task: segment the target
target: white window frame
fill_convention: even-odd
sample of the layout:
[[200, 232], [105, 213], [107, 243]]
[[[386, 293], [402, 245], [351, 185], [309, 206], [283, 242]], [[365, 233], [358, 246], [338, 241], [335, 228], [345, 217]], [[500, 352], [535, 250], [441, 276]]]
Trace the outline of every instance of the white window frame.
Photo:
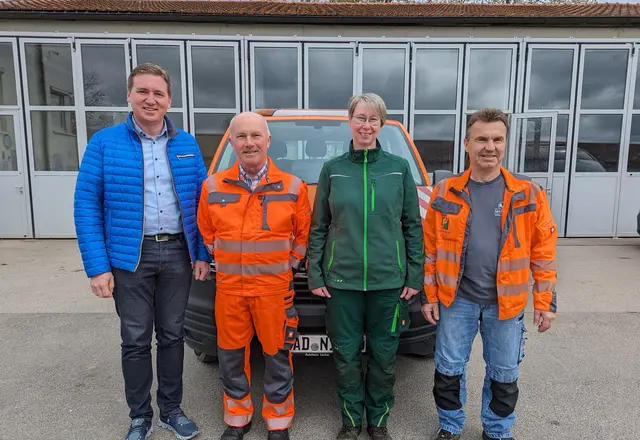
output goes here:
[[13, 63], [14, 74], [16, 95], [16, 105], [0, 105], [0, 111], [9, 110], [16, 110], [21, 108], [22, 97], [22, 93], [20, 85], [20, 67], [18, 62], [19, 54], [17, 42], [15, 38], [10, 38], [0, 37], [0, 44], [11, 44], [12, 49]]
[[[168, 113], [171, 114], [182, 113], [182, 123], [185, 131], [188, 131], [188, 117], [187, 104], [188, 100], [187, 93], [187, 77], [185, 69], [186, 64], [185, 57], [184, 41], [160, 40], [146, 40], [134, 39], [132, 42], [131, 53], [133, 69], [138, 65], [138, 57], [137, 52], [138, 46], [178, 47], [180, 52], [181, 87], [180, 91], [182, 99], [182, 107], [174, 107], [172, 106]], [[175, 90], [172, 89], [173, 96], [175, 96]]]
[[297, 66], [297, 107], [302, 109], [303, 103], [303, 93], [302, 56], [302, 42], [282, 42], [278, 43], [274, 42], [258, 42], [250, 41], [249, 44], [250, 56], [249, 60], [250, 78], [250, 108], [252, 111], [261, 110], [256, 107], [256, 85], [255, 81], [256, 77], [255, 48], [269, 48], [276, 49], [293, 48], [297, 49], [297, 55], [298, 59]]
[[640, 47], [639, 43], [634, 43], [632, 49], [632, 56], [630, 59], [632, 65], [631, 70], [630, 77], [628, 77], [628, 89], [627, 97], [628, 101], [626, 105], [628, 117], [628, 122], [624, 132], [623, 143], [621, 146], [622, 153], [621, 172], [622, 176], [629, 177], [636, 175], [640, 175], [640, 172], [629, 172], [627, 169], [630, 149], [631, 133], [633, 122], [633, 116], [640, 116], [640, 107], [634, 109], [634, 101], [636, 90], [636, 81], [637, 75], [640, 75], [640, 57], [638, 56]]
[[[411, 84], [412, 93], [410, 93], [410, 110], [409, 132], [412, 139], [414, 139], [415, 131], [415, 116], [423, 115], [427, 116], [444, 115], [448, 116], [453, 115], [455, 119], [454, 128], [454, 150], [452, 168], [452, 172], [456, 170], [456, 165], [459, 161], [460, 125], [461, 99], [462, 95], [463, 65], [465, 53], [463, 44], [416, 44], [412, 43]], [[456, 88], [456, 104], [455, 109], [441, 110], [419, 110], [415, 108], [416, 94], [415, 90], [417, 77], [417, 65], [418, 51], [423, 50], [450, 50], [454, 49], [458, 51], [458, 60]], [[428, 173], [432, 173], [436, 170], [427, 170]]]
[[[82, 160], [82, 155], [86, 146], [86, 141], [83, 146], [81, 138], [86, 138], [86, 127], [81, 127], [84, 123], [84, 115], [81, 118], [79, 102], [79, 89], [83, 85], [79, 83], [76, 54], [74, 50], [72, 38], [55, 38], [51, 39], [43, 38], [25, 38], [20, 40], [20, 52], [22, 83], [24, 84], [23, 97], [25, 104], [25, 127], [27, 142], [27, 149], [28, 155], [33, 159], [29, 161], [29, 174], [33, 176], [73, 176], [77, 175], [78, 171], [36, 171], [35, 166], [35, 154], [33, 140], [31, 114], [32, 111], [40, 111], [44, 112], [59, 111], [75, 112], [76, 120], [76, 134], [78, 157], [78, 169]], [[26, 45], [37, 44], [47, 45], [51, 44], [62, 45], [68, 45], [71, 51], [71, 71], [74, 88], [74, 106], [59, 106], [31, 105], [29, 101], [29, 90], [26, 57]]]
[[[349, 43], [304, 43], [304, 69], [303, 73], [304, 95], [304, 108], [309, 109], [309, 88], [310, 84], [309, 77], [309, 51], [313, 49], [340, 49], [342, 50], [351, 49], [352, 55], [352, 94], [356, 94], [357, 82], [357, 71], [356, 44], [353, 42]], [[344, 102], [344, 108], [346, 108], [348, 103]]]

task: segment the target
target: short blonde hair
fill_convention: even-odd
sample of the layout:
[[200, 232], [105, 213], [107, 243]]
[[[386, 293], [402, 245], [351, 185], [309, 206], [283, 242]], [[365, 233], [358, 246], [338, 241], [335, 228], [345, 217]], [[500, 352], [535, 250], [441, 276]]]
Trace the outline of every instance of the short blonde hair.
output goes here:
[[386, 105], [384, 101], [379, 95], [372, 93], [363, 93], [365, 94], [356, 95], [351, 97], [348, 104], [348, 113], [349, 119], [353, 118], [354, 113], [356, 108], [358, 104], [362, 103], [369, 107], [370, 107], [380, 115], [381, 126], [384, 125], [387, 119], [387, 110]]
[[133, 81], [135, 77], [139, 75], [143, 75], [147, 74], [162, 77], [165, 81], [167, 85], [169, 98], [172, 96], [172, 90], [169, 75], [167, 70], [157, 65], [150, 63], [145, 63], [139, 65], [135, 67], [128, 77], [127, 88], [127, 92], [130, 93], [132, 89], [133, 85]]
[[487, 123], [498, 122], [502, 122], [505, 126], [508, 133], [509, 127], [509, 119], [507, 115], [502, 111], [498, 109], [492, 108], [483, 108], [473, 113], [469, 118], [467, 123], [466, 138], [469, 139], [469, 133], [470, 129], [476, 122], [481, 121]]

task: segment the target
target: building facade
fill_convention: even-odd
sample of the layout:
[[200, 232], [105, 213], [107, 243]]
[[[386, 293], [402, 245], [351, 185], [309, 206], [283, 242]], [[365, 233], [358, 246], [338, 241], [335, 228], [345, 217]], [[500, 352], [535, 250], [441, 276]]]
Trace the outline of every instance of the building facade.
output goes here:
[[[640, 7], [591, 16], [587, 7], [576, 18], [578, 25], [557, 19], [558, 10], [546, 6], [547, 21], [500, 12], [504, 7], [486, 7], [482, 16], [461, 13], [446, 22], [431, 9], [393, 10], [392, 5], [379, 5], [391, 22], [379, 24], [379, 14], [354, 6], [341, 17], [319, 17], [315, 9], [278, 10], [278, 17], [267, 19], [253, 10], [259, 2], [245, 2], [244, 17], [193, 11], [193, 5], [224, 2], [185, 2], [191, 9], [178, 13], [149, 12], [99, 9], [76, 12], [31, 10], [16, 0], [0, 5], [0, 238], [74, 238], [73, 195], [78, 168], [87, 142], [96, 131], [123, 120], [129, 110], [126, 98], [126, 78], [136, 64], [149, 61], [167, 67], [173, 83], [172, 121], [196, 136], [208, 165], [232, 116], [243, 110], [280, 107], [295, 108], [344, 108], [353, 93], [370, 91], [382, 95], [389, 109], [389, 117], [403, 122], [414, 139], [428, 172], [443, 168], [457, 173], [465, 169], [464, 137], [466, 117], [476, 109], [489, 106], [504, 109], [512, 118], [507, 159], [512, 169], [529, 174], [546, 187], [562, 237], [620, 237], [636, 235], [636, 216], [640, 207], [640, 77], [638, 56]], [[354, 23], [341, 21], [350, 14], [361, 18]]]

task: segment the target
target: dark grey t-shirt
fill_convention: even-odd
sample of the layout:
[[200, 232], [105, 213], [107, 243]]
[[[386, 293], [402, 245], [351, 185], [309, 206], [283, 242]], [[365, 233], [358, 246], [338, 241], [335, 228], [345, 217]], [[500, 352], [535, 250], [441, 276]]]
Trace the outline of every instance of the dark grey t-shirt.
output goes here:
[[501, 234], [501, 226], [502, 204], [505, 188], [505, 182], [501, 173], [497, 178], [489, 182], [481, 183], [470, 180], [468, 184], [471, 202], [471, 214], [470, 227], [463, 275], [460, 281], [458, 293], [461, 297], [478, 304], [497, 304], [497, 292], [496, 283], [497, 265]]

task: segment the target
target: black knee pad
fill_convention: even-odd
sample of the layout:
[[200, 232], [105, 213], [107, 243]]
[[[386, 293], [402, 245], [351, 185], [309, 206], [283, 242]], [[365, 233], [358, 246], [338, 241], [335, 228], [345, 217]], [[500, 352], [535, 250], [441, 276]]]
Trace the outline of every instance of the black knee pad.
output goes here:
[[462, 408], [460, 397], [460, 380], [463, 375], [449, 376], [443, 375], [436, 369], [435, 373], [433, 393], [436, 405], [443, 410], [456, 410]]
[[510, 383], [503, 383], [497, 382], [492, 379], [491, 383], [492, 399], [489, 404], [490, 409], [498, 416], [504, 418], [512, 414], [515, 409], [519, 392], [517, 382], [517, 380]]

